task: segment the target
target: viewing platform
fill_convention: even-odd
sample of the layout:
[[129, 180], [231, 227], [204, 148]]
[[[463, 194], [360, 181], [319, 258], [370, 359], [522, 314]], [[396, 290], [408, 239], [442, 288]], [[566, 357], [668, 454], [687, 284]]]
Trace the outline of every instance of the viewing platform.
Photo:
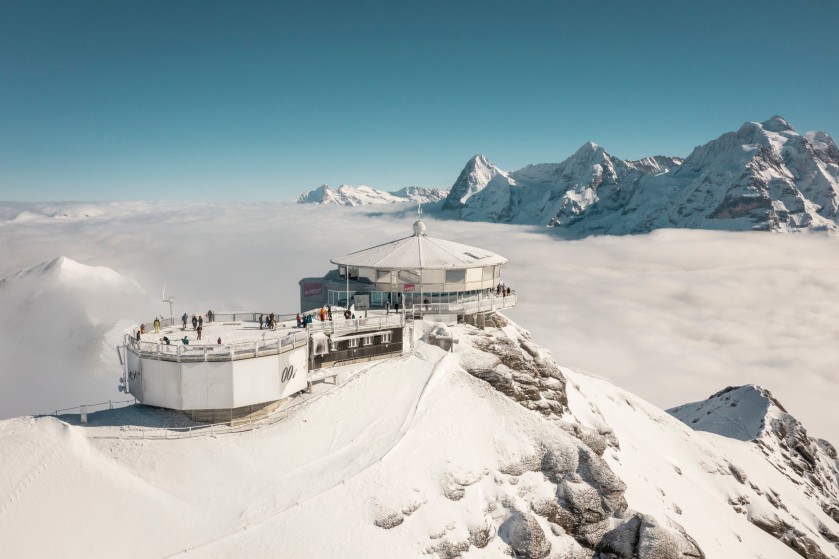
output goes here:
[[213, 421], [221, 416], [232, 421], [258, 413], [270, 413], [284, 399], [311, 388], [311, 384], [335, 376], [326, 373], [325, 367], [375, 359], [403, 353], [404, 313], [374, 313], [352, 319], [343, 319], [343, 309], [335, 309], [340, 317], [322, 321], [318, 318], [298, 329], [295, 316], [283, 315], [273, 329], [259, 323], [260, 313], [246, 312], [214, 313], [214, 320], [209, 322], [207, 315], [201, 317], [202, 340], [191, 321], [174, 323], [171, 319], [160, 320], [160, 332], [154, 332], [154, 323], [138, 326], [125, 333], [123, 346], [125, 357], [124, 389], [143, 404], [182, 411], [195, 421]]
[[[178, 362], [199, 361], [229, 361], [281, 354], [306, 345], [311, 335], [316, 332], [339, 335], [347, 335], [405, 326], [405, 317], [403, 313], [386, 313], [373, 310], [368, 316], [351, 319], [338, 318], [333, 315], [333, 320], [322, 321], [315, 319], [304, 328], [298, 328], [293, 315], [282, 315], [281, 318], [292, 317], [277, 323], [273, 330], [267, 327], [259, 328], [259, 316], [265, 313], [241, 312], [215, 313], [215, 320], [211, 322], [204, 320], [202, 326], [202, 340], [197, 340], [197, 332], [190, 323], [184, 328], [182, 322], [162, 319], [159, 333], [155, 333], [153, 323], [142, 323], [145, 330], [137, 341], [136, 335], [139, 325], [124, 334], [124, 341], [127, 348], [144, 358]], [[343, 313], [344, 309], [336, 309], [335, 314]], [[188, 344], [181, 342], [186, 336]], [[164, 341], [164, 337], [170, 339], [168, 344]]]

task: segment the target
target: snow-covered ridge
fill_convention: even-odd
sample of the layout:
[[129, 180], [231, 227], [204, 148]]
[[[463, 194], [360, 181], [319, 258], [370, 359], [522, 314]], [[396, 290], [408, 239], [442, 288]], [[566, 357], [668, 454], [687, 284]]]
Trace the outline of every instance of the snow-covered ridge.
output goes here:
[[407, 187], [391, 192], [381, 191], [365, 185], [354, 187], [344, 184], [335, 189], [325, 184], [312, 191], [302, 194], [298, 197], [297, 202], [303, 204], [357, 206], [375, 204], [385, 204], [407, 202], [420, 202], [424, 203], [440, 201], [446, 197], [447, 191], [432, 188], [414, 187]]
[[[837, 230], [839, 221], [839, 151], [834, 140], [825, 132], [797, 133], [783, 117], [775, 116], [763, 122], [747, 122], [736, 131], [727, 133], [696, 149], [686, 158], [656, 156], [633, 161], [616, 158], [594, 142], [588, 142], [563, 162], [531, 165], [509, 173], [493, 167], [492, 173], [469, 173], [476, 164], [472, 159], [453, 186], [444, 208], [464, 220], [549, 225], [564, 228], [574, 235], [640, 233], [663, 227], [745, 230], [793, 231], [802, 229]], [[483, 181], [472, 180], [477, 186], [467, 190], [467, 178], [474, 175], [483, 177]], [[451, 200], [460, 191], [468, 193], [458, 204]]]
[[[802, 424], [787, 412], [778, 400], [767, 390], [755, 385], [728, 387], [705, 400], [672, 408], [668, 412], [695, 430], [708, 432], [752, 444], [781, 475], [794, 484], [833, 522], [839, 523], [839, 462], [834, 446], [823, 439], [811, 438]], [[792, 504], [773, 487], [767, 491], [757, 486], [740, 464], [733, 462], [728, 465], [733, 475], [744, 487], [730, 502], [733, 508], [746, 516], [752, 523], [783, 541], [804, 557], [824, 557], [819, 555], [816, 535], [829, 542], [839, 544], [836, 526], [822, 518], [810, 524], [810, 530], [804, 530], [799, 523], [800, 508]]]
[[32, 267], [0, 278], [0, 288], [36, 282], [40, 286], [45, 282], [50, 282], [54, 285], [72, 285], [82, 287], [102, 288], [104, 286], [117, 286], [121, 289], [127, 289], [142, 292], [141, 288], [136, 282], [121, 275], [113, 269], [102, 266], [91, 266], [85, 265], [64, 256], [59, 256], [49, 261], [43, 262]]
[[[0, 421], [0, 491], [0, 540], [9, 555], [103, 555], [119, 544], [125, 556], [165, 556], [176, 553], [210, 556], [329, 556], [388, 557], [400, 556], [636, 559], [839, 557], [834, 541], [839, 521], [824, 504], [827, 497], [803, 483], [805, 474], [780, 468], [759, 444], [690, 429], [676, 418], [606, 381], [562, 367], [521, 328], [497, 314], [484, 329], [417, 322], [417, 330], [457, 340], [449, 353], [419, 339], [414, 353], [380, 363], [346, 367], [336, 388], [286, 413], [283, 419], [256, 429], [181, 440], [145, 440], [135, 429], [129, 440], [118, 420], [126, 410], [105, 411], [90, 427], [72, 426], [50, 417]], [[756, 415], [780, 406], [756, 386], [715, 394], [715, 405], [757, 398]], [[112, 513], [117, 503], [130, 513], [132, 530], [120, 530], [126, 518]], [[34, 538], [31, 530], [50, 525], [55, 538]], [[837, 488], [836, 478], [820, 480], [827, 494]], [[67, 514], [81, 502], [88, 504], [86, 515]]]

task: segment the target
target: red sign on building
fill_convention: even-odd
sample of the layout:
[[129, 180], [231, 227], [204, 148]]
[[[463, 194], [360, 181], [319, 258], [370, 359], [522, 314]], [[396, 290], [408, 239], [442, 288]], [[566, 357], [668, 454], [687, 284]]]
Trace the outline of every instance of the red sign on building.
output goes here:
[[304, 297], [308, 297], [312, 296], [321, 295], [323, 290], [322, 283], [307, 283], [303, 282], [303, 293]]
[[404, 292], [411, 292], [415, 291], [415, 284], [404, 284], [403, 289]]

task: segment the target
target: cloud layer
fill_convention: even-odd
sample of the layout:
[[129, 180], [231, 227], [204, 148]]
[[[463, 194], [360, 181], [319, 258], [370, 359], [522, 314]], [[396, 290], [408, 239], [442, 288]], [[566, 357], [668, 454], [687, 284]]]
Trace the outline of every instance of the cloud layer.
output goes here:
[[[428, 234], [490, 249], [510, 258], [504, 277], [520, 294], [520, 306], [508, 314], [533, 333], [538, 343], [551, 349], [560, 364], [581, 368], [611, 379], [663, 408], [700, 399], [730, 384], [757, 383], [771, 390], [816, 436], [835, 437], [839, 423], [832, 410], [839, 397], [839, 322], [839, 241], [824, 236], [663, 230], [648, 235], [563, 241], [545, 234], [541, 228], [435, 220], [427, 216]], [[404, 205], [385, 209], [312, 207], [277, 203], [229, 205], [113, 203], [109, 204], [19, 204], [0, 206], [0, 276], [64, 255], [85, 264], [111, 267], [142, 285], [147, 295], [134, 297], [131, 305], [112, 303], [108, 323], [127, 318], [137, 320], [168, 313], [168, 306], [155, 301], [163, 283], [176, 299], [175, 314], [204, 310], [263, 309], [287, 313], [297, 309], [299, 278], [326, 273], [330, 257], [410, 234], [414, 208]], [[17, 401], [34, 413], [52, 407], [39, 400], [38, 388], [16, 383]], [[5, 383], [14, 371], [28, 371], [34, 364], [6, 349], [0, 376]], [[31, 335], [23, 318], [24, 328], [5, 322], [2, 334], [8, 341]], [[17, 303], [9, 289], [0, 298], [4, 310]], [[107, 381], [109, 391], [120, 374], [118, 367]], [[134, 316], [138, 301], [149, 316]]]

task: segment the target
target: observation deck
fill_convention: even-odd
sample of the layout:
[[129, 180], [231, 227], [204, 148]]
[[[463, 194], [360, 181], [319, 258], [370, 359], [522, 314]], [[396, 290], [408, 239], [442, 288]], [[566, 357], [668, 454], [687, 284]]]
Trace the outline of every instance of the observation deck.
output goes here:
[[144, 404], [183, 411], [194, 418], [239, 417], [259, 411], [308, 388], [313, 371], [331, 365], [378, 358], [390, 354], [401, 353], [405, 315], [380, 313], [353, 319], [315, 320], [304, 328], [297, 328], [292, 315], [284, 315], [273, 329], [259, 327], [259, 313], [247, 312], [215, 313], [213, 323], [203, 319], [201, 341], [190, 321], [184, 329], [182, 322], [173, 323], [171, 319], [161, 320], [160, 332], [155, 332], [153, 323], [142, 325], [146, 332], [138, 334], [140, 325], [124, 334], [125, 362], [125, 389]]

